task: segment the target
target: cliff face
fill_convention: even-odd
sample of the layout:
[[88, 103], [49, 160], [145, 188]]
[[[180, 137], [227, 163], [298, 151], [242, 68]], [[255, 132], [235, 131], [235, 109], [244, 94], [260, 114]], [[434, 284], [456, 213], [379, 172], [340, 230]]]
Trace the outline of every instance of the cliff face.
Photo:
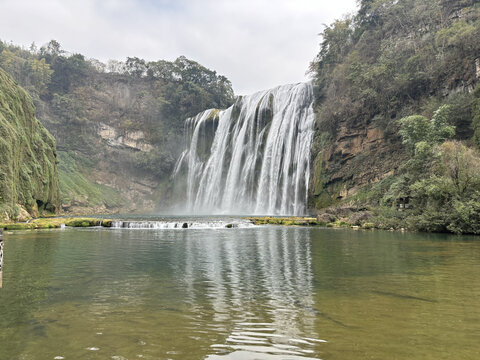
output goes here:
[[440, 105], [446, 104], [451, 107], [450, 123], [456, 127], [457, 139], [469, 141], [473, 136], [472, 115], [473, 90], [479, 82], [480, 32], [480, 6], [476, 1], [470, 0], [461, 1], [435, 0], [427, 2], [416, 0], [391, 1], [387, 0], [374, 1], [364, 0], [359, 2], [360, 10], [356, 15], [335, 22], [324, 30], [320, 52], [311, 67], [315, 74], [317, 127], [312, 155], [314, 164], [310, 191], [310, 206], [313, 210], [322, 208], [358, 194], [366, 188], [391, 175], [395, 176], [408, 156], [402, 144], [398, 131], [398, 120], [405, 116], [420, 114], [430, 118]]
[[340, 123], [336, 136], [328, 139], [319, 145], [321, 149], [316, 153], [313, 171], [313, 188], [311, 192], [314, 203], [310, 206], [321, 208], [330, 205], [336, 201], [356, 195], [360, 189], [393, 174], [400, 164], [406, 157], [401, 142], [396, 138], [391, 138], [385, 135], [385, 132], [374, 124], [358, 124], [354, 127], [346, 123]]
[[170, 177], [174, 164], [183, 144], [183, 127], [185, 119], [207, 108], [228, 107], [233, 100], [233, 91], [228, 79], [184, 57], [180, 57], [173, 62], [162, 61], [150, 62], [137, 58], [128, 58], [126, 62], [110, 61], [108, 66], [93, 59], [86, 59], [80, 54], [67, 54], [55, 40], [38, 50], [27, 50], [0, 42], [0, 66], [17, 80], [32, 95], [37, 111], [37, 117], [55, 138], [58, 150], [61, 211], [72, 213], [105, 213], [123, 211], [147, 212], [166, 205], [170, 195]]
[[35, 117], [35, 108], [29, 95], [8, 75], [0, 68], [0, 219], [19, 218], [24, 218], [29, 215], [24, 210], [35, 216], [39, 212], [57, 212], [59, 205], [59, 198], [58, 177], [56, 161], [56, 147], [54, 138]]
[[[152, 167], [162, 165], [149, 162], [157, 157], [158, 161], [169, 161], [158, 155], [159, 144], [154, 143], [151, 127], [161, 126], [161, 121], [153, 91], [149, 83], [140, 79], [129, 79], [123, 76], [97, 74], [88, 78], [80, 85], [72, 86], [68, 94], [56, 96], [52, 99], [38, 99], [39, 118], [57, 139], [60, 163], [60, 186], [62, 197], [62, 211], [74, 213], [105, 213], [119, 211], [153, 211], [159, 204], [162, 193], [161, 184], [164, 179]], [[67, 104], [67, 110], [62, 110], [63, 104]]]

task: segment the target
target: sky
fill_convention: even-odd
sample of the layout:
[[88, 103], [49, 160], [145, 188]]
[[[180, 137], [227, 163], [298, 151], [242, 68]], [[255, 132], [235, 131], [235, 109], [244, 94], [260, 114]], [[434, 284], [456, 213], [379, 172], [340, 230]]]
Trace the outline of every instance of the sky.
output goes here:
[[321, 39], [318, 34], [323, 30], [324, 25], [356, 11], [356, 0], [121, 0], [0, 0], [0, 40], [28, 47], [33, 41], [39, 47], [52, 39], [58, 40], [64, 50], [106, 62], [110, 59], [123, 60], [136, 56], [150, 61], [159, 60], [173, 60], [183, 55], [229, 78], [237, 95], [248, 94], [283, 84], [300, 82], [308, 79], [306, 72], [310, 63], [318, 52]]

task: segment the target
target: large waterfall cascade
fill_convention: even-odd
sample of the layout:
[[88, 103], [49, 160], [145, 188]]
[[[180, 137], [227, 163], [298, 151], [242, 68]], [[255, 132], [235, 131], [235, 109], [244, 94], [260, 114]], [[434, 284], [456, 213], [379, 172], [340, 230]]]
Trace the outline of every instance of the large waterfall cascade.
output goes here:
[[310, 152], [314, 131], [313, 90], [311, 82], [280, 86], [273, 89], [237, 98], [236, 103], [226, 110], [209, 109], [185, 121], [185, 149], [178, 160], [173, 175], [177, 184], [186, 179], [186, 211], [193, 213], [203, 213], [277, 215], [302, 215], [306, 213], [310, 168]]

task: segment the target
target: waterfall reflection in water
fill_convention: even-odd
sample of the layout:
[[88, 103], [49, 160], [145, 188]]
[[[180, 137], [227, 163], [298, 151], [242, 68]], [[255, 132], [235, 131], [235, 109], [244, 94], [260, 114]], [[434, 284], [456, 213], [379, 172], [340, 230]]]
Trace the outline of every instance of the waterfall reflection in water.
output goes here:
[[[314, 328], [315, 320], [312, 279], [310, 242], [304, 238], [306, 231], [297, 231], [288, 229], [270, 229], [260, 232], [251, 232], [253, 240], [247, 243], [235, 238], [219, 243], [213, 242], [201, 243], [192, 238], [186, 240], [185, 247], [184, 260], [179, 259], [177, 272], [182, 273], [187, 294], [186, 301], [191, 305], [193, 326], [198, 329], [203, 329], [207, 325], [203, 322], [213, 310], [208, 328], [227, 335], [224, 341], [211, 345], [211, 354], [206, 359], [288, 359], [310, 358], [315, 356], [317, 344], [326, 340], [317, 338]], [[207, 283], [205, 293], [198, 291], [198, 283]], [[205, 301], [211, 305], [206, 307]]]

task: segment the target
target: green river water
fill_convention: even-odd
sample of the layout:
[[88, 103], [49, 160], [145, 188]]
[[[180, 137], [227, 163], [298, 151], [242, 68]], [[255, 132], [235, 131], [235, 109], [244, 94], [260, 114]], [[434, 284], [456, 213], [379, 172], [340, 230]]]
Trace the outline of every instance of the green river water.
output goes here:
[[480, 359], [480, 242], [478, 238], [419, 234], [264, 226], [251, 228], [217, 229], [129, 230], [125, 229], [70, 229], [32, 232], [17, 232], [4, 235], [3, 287], [0, 291], [0, 359], [146, 359], [271, 360], [326, 359]]

